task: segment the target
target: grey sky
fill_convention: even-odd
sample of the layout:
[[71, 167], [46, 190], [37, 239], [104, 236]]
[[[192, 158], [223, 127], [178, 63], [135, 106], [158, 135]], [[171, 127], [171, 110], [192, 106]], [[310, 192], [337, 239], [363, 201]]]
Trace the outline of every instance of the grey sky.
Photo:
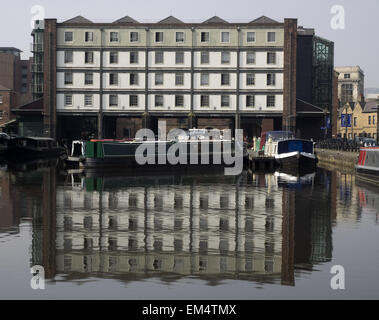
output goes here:
[[[0, 46], [12, 46], [17, 47], [24, 51], [23, 57], [30, 55], [31, 30], [30, 23], [33, 16], [30, 12], [32, 5], [42, 5], [46, 11], [46, 18], [57, 18], [60, 22], [80, 14], [91, 20], [102, 22], [111, 22], [125, 15], [129, 15], [139, 21], [155, 22], [171, 14], [187, 22], [200, 22], [216, 14], [229, 22], [247, 22], [262, 15], [281, 21], [285, 18], [298, 18], [299, 25], [316, 29], [316, 34], [335, 42], [335, 66], [358, 65], [366, 72], [366, 87], [379, 87], [379, 80], [377, 76], [379, 69], [379, 60], [377, 56], [379, 49], [378, 33], [379, 29], [379, 0], [315, 0], [311, 1], [299, 0], [266, 0], [262, 1], [248, 0], [144, 0], [137, 1], [117, 0], [66, 0], [62, 1], [32, 0], [17, 0], [3, 5], [1, 9], [0, 32]], [[330, 12], [332, 5], [344, 5], [346, 17], [345, 30], [333, 30], [330, 25], [332, 16]]]

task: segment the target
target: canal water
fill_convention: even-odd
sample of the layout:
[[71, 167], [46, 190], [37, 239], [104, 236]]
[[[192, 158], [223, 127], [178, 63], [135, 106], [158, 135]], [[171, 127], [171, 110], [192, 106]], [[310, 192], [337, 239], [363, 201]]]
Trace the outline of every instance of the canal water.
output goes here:
[[[379, 193], [377, 189], [359, 183], [353, 174], [319, 169], [316, 174], [300, 178], [278, 173], [270, 174], [245, 172], [237, 177], [225, 177], [222, 170], [158, 171], [136, 170], [132, 172], [89, 172], [68, 174], [54, 166], [31, 170], [20, 168], [0, 171], [0, 299], [248, 299], [379, 299]], [[44, 290], [31, 290], [31, 267], [36, 265], [44, 266], [46, 282]], [[331, 268], [336, 265], [343, 266], [345, 273], [345, 290], [331, 289]]]

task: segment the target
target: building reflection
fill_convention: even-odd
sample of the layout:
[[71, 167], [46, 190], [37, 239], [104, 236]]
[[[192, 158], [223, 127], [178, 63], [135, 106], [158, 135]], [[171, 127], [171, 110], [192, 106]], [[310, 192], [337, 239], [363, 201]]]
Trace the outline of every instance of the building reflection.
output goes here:
[[284, 175], [274, 174], [251, 174], [246, 172], [239, 177], [228, 177], [218, 173], [151, 174], [147, 173], [90, 175], [72, 174], [63, 177], [57, 176], [55, 168], [46, 168], [35, 173], [2, 173], [1, 180], [9, 194], [2, 192], [0, 204], [5, 211], [12, 212], [10, 225], [17, 225], [20, 213], [17, 207], [24, 207], [32, 219], [33, 233], [31, 265], [42, 264], [45, 268], [46, 276], [53, 280], [59, 276], [65, 281], [95, 277], [114, 278], [121, 281], [133, 281], [156, 277], [164, 281], [171, 282], [186, 276], [194, 276], [215, 285], [226, 279], [237, 279], [263, 283], [276, 283], [284, 285], [295, 285], [295, 272], [312, 269], [315, 264], [331, 261], [332, 253], [332, 224], [338, 207], [332, 192], [336, 179], [331, 172], [324, 171], [302, 180]]

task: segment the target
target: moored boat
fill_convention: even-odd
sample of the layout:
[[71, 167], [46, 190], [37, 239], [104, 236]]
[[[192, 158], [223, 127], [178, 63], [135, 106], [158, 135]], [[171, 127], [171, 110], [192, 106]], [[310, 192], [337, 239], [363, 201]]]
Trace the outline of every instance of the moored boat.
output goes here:
[[54, 139], [42, 137], [18, 137], [11, 139], [8, 145], [8, 149], [6, 154], [6, 158], [11, 161], [23, 161], [33, 159], [53, 157], [57, 157], [61, 156], [64, 151], [64, 149], [58, 146], [57, 142]]
[[275, 157], [275, 159], [283, 171], [292, 172], [311, 172], [315, 171], [317, 160], [317, 158], [314, 152], [314, 145], [313, 141], [300, 139], [296, 139], [292, 133], [287, 131], [270, 131], [262, 134], [261, 140], [261, 144], [264, 143], [264, 152], [266, 156]]
[[358, 181], [359, 180], [373, 184], [379, 185], [379, 147], [369, 147], [365, 148], [361, 148], [358, 160], [356, 167]]

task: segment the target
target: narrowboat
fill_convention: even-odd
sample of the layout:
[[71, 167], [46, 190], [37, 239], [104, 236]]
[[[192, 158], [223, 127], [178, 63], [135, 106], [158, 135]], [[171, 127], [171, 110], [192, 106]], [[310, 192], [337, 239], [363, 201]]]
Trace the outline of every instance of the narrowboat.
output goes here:
[[6, 156], [7, 159], [13, 161], [21, 161], [33, 159], [52, 157], [59, 157], [64, 153], [64, 149], [58, 146], [57, 142], [54, 139], [42, 137], [17, 137], [10, 140], [7, 151]]
[[[169, 165], [173, 165], [168, 159], [168, 154], [171, 147], [175, 144], [177, 145], [177, 150], [174, 157], [179, 157], [180, 154], [185, 154], [185, 161], [175, 164], [176, 165], [200, 165], [204, 164], [219, 165], [225, 165], [224, 158], [225, 142], [229, 142], [231, 151], [230, 153], [233, 158], [235, 154], [235, 142], [231, 140], [206, 140], [202, 139], [196, 140], [189, 140], [182, 137], [180, 139], [169, 141], [163, 141], [157, 140], [145, 141], [115, 140], [105, 139], [99, 140], [93, 139], [89, 141], [76, 142], [71, 155], [67, 160], [73, 163], [78, 162], [80, 167], [88, 168], [99, 167], [135, 167], [139, 166], [136, 160], [137, 149], [142, 145], [145, 151], [142, 157], [151, 159], [147, 165], [152, 164], [162, 166]], [[240, 146], [244, 157], [247, 153], [245, 146]], [[208, 148], [203, 149], [202, 145], [208, 141]], [[216, 158], [222, 160], [219, 162], [213, 160]], [[209, 160], [203, 163], [202, 159]]]
[[292, 133], [287, 131], [272, 131], [263, 133], [261, 139], [261, 146], [264, 150], [265, 156], [275, 157], [275, 158], [281, 169], [291, 172], [300, 172], [298, 171], [313, 172], [316, 168], [317, 158], [314, 152], [314, 142], [310, 140], [296, 139]]
[[357, 178], [362, 181], [377, 185], [379, 185], [379, 147], [368, 147], [366, 148], [361, 148], [358, 160], [356, 167]]

